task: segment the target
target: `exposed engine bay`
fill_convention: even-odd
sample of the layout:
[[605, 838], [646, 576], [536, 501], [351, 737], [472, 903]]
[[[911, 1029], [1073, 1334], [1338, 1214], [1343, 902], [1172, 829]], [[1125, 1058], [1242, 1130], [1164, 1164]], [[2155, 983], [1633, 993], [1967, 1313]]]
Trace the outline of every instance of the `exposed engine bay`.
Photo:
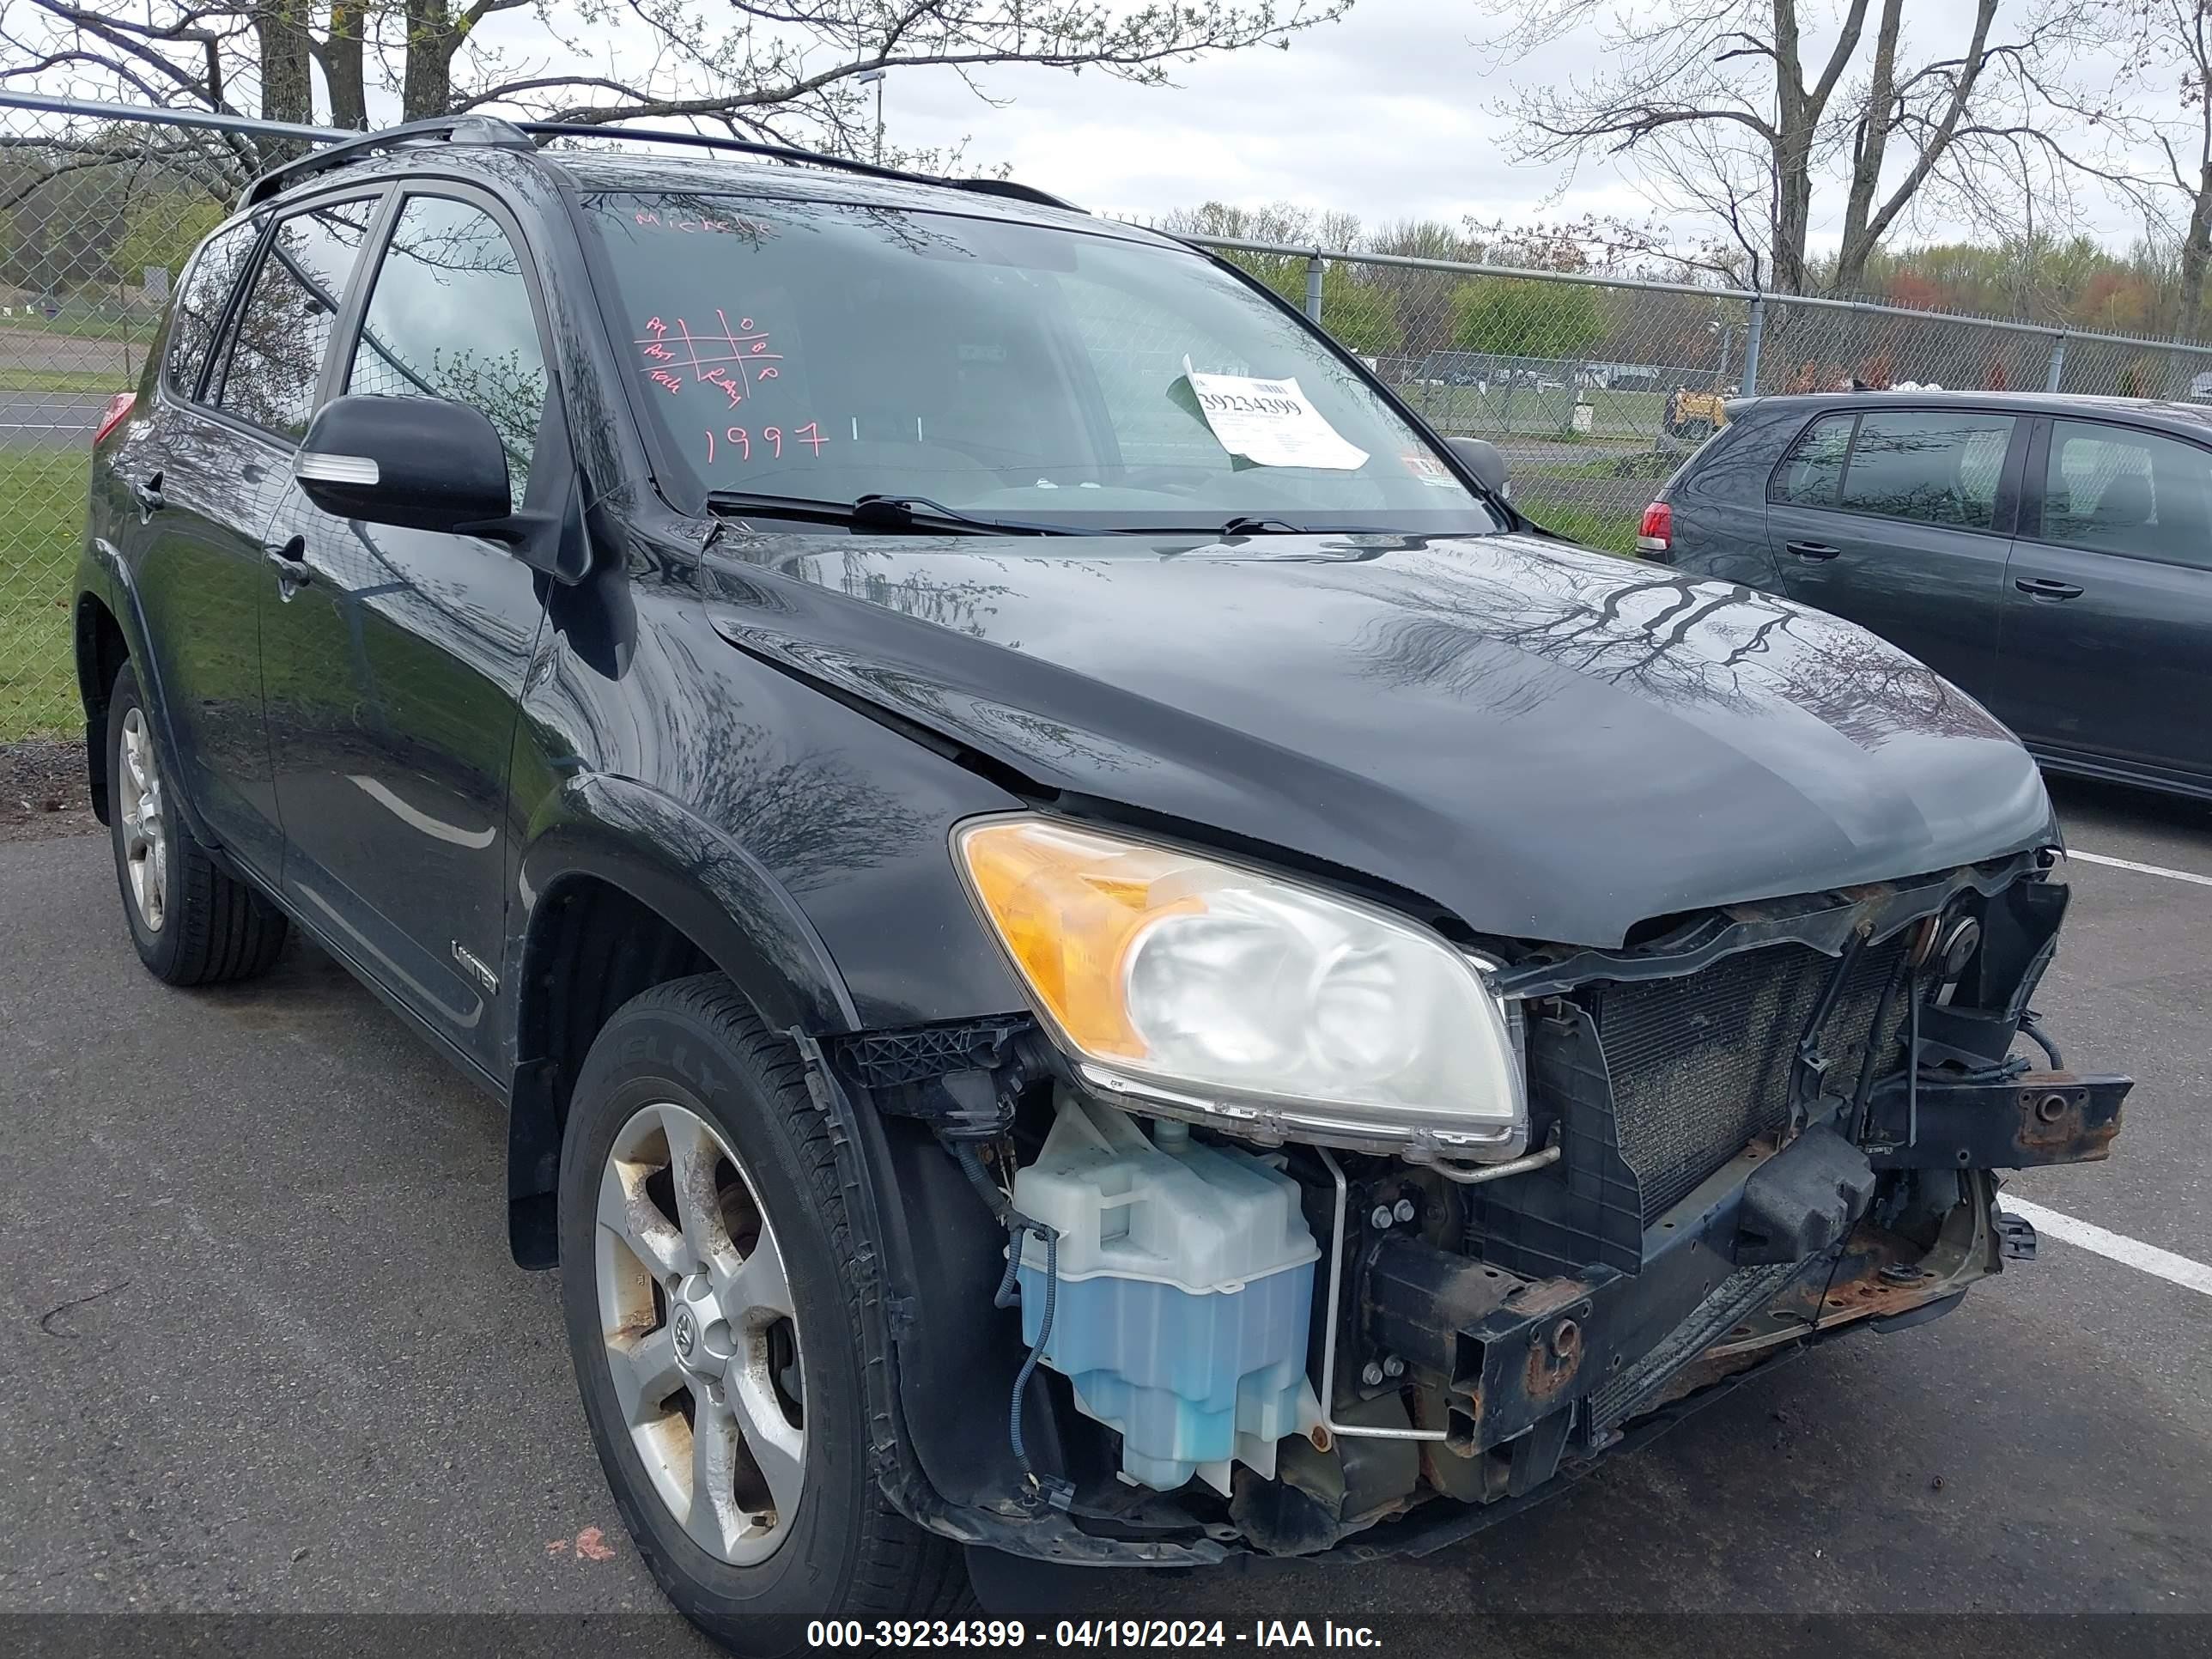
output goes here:
[[874, 1107], [896, 1161], [914, 1271], [893, 1322], [898, 1416], [922, 1477], [893, 1496], [939, 1532], [1050, 1559], [1194, 1565], [1236, 1553], [1424, 1552], [1488, 1524], [1770, 1362], [1850, 1328], [1897, 1330], [1949, 1311], [1972, 1282], [2033, 1251], [2033, 1231], [1999, 1208], [1996, 1170], [2106, 1157], [2130, 1079], [2072, 1073], [2028, 1005], [2053, 950], [2068, 894], [2038, 853], [1896, 884], [1662, 921], [1610, 951], [1485, 940], [1478, 959], [1503, 1007], [1526, 1131], [1483, 1148], [1417, 1137], [1387, 1152], [1370, 1125], [1290, 1125], [1243, 1106], [1078, 1066], [1031, 1017], [840, 1038], [817, 1054], [825, 1085]]

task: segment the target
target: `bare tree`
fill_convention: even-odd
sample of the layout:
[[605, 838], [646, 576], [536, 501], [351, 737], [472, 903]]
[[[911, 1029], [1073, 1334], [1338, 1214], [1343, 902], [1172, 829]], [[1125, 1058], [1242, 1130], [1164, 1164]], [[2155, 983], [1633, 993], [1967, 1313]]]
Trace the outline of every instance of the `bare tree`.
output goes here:
[[[1784, 292], [1856, 289], [1874, 252], [1917, 204], [1937, 194], [1986, 211], [1992, 187], [2014, 179], [2024, 152], [2039, 160], [2027, 192], [2062, 188], [2069, 173], [2094, 167], [2066, 148], [2067, 127], [2081, 105], [2055, 82], [2069, 49], [2088, 36], [2095, 0], [1978, 0], [1945, 9], [1966, 32], [1956, 49], [1923, 56], [1911, 50], [1904, 0], [1843, 0], [1823, 52], [1809, 44], [1798, 0], [1662, 0], [1628, 14], [1613, 0], [1504, 0], [1512, 25], [1499, 44], [1515, 58], [1588, 26], [1604, 34], [1614, 66], [1585, 80], [1520, 88], [1502, 107], [1517, 124], [1526, 159], [1551, 161], [1627, 155], [1688, 207], [1709, 215], [1719, 228], [1717, 246], [1740, 252], [1747, 274]], [[1832, 267], [1818, 284], [1807, 252], [1818, 189], [1837, 174], [1842, 179], [1841, 243]]]
[[[1097, 0], [726, 0], [706, 11], [685, 0], [0, 0], [0, 80], [293, 122], [315, 118], [310, 64], [321, 68], [330, 123], [366, 126], [372, 103], [395, 98], [404, 119], [484, 109], [592, 125], [655, 118], [855, 153], [874, 145], [860, 76], [871, 70], [945, 67], [969, 78], [988, 66], [1020, 64], [1098, 72], [1145, 85], [1164, 84], [1176, 67], [1212, 54], [1272, 44], [1342, 15], [1352, 0], [1190, 0], [1176, 4]], [[232, 171], [254, 165], [255, 155], [232, 155]]]
[[[2171, 233], [2178, 254], [2179, 297], [2176, 336], [2193, 339], [2202, 319], [2209, 270], [2212, 272], [2212, 0], [2112, 0], [2115, 38], [2131, 43], [2125, 78], [2149, 90], [2151, 114], [2124, 118], [2124, 125], [2148, 130], [2164, 153], [2165, 173], [2154, 181], [2154, 215]], [[2176, 94], [2171, 116], [2165, 113], [2164, 98]]]

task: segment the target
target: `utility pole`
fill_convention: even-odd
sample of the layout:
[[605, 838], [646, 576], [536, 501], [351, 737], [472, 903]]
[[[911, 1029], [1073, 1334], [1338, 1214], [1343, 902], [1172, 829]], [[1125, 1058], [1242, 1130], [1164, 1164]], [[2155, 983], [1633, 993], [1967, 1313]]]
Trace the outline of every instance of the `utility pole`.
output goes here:
[[873, 161], [878, 166], [882, 164], [884, 131], [884, 83], [886, 77], [886, 70], [879, 66], [861, 71], [855, 79], [862, 85], [873, 84], [875, 90], [875, 122]]

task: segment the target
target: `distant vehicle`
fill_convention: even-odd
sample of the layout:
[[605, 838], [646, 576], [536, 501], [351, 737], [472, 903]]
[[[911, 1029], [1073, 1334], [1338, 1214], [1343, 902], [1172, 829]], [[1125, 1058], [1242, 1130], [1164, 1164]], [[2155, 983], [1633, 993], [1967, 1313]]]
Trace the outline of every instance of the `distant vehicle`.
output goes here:
[[1656, 390], [1661, 370], [1655, 366], [1613, 363], [1593, 363], [1585, 366], [1577, 376], [1581, 384], [1593, 388], [1613, 390]]
[[1680, 468], [1646, 512], [1638, 543], [1644, 556], [1698, 575], [1780, 592], [1868, 626], [1952, 679], [2012, 726], [2047, 768], [2212, 798], [2212, 410], [2180, 402], [1925, 391], [1783, 397], [1737, 402], [1730, 426]]
[[1709, 437], [1728, 423], [1727, 401], [1735, 390], [1698, 392], [1679, 386], [1669, 393], [1664, 413], [1664, 428], [1670, 436]]
[[1492, 379], [1502, 378], [1504, 372], [1497, 359], [1482, 353], [1452, 350], [1429, 351], [1422, 360], [1416, 379], [1427, 384], [1468, 387], [1488, 383]]

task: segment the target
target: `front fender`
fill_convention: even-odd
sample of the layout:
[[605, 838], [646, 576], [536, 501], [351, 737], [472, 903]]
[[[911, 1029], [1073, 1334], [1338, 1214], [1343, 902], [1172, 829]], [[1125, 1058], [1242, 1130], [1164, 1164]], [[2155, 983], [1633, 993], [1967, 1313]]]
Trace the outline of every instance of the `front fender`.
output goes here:
[[856, 1030], [859, 1018], [832, 957], [805, 913], [770, 872], [733, 839], [698, 817], [673, 799], [634, 781], [602, 773], [580, 773], [545, 796], [527, 830], [518, 869], [506, 951], [506, 971], [518, 986], [528, 984], [530, 942], [539, 903], [565, 879], [588, 876], [622, 890], [684, 931], [743, 992], [770, 1029], [824, 1034]]

